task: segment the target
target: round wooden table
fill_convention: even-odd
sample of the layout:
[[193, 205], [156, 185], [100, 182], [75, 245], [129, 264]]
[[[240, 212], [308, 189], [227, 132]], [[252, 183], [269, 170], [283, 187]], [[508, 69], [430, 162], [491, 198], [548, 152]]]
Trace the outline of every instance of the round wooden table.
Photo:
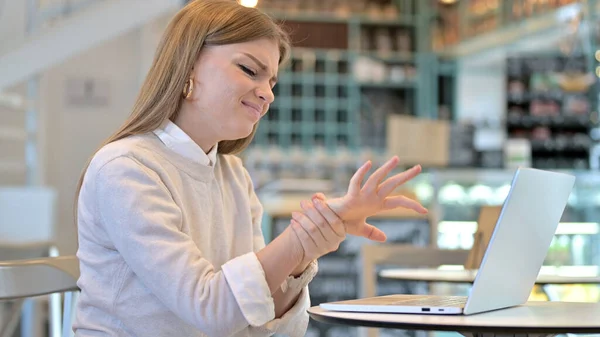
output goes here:
[[528, 302], [523, 305], [515, 307], [472, 315], [434, 315], [412, 314], [386, 314], [330, 311], [317, 307], [313, 307], [308, 310], [309, 315], [316, 321], [333, 324], [365, 327], [388, 328], [407, 330], [445, 331], [455, 331], [469, 337], [479, 337], [495, 335], [546, 336], [565, 333], [600, 333], [600, 303], [566, 302]]

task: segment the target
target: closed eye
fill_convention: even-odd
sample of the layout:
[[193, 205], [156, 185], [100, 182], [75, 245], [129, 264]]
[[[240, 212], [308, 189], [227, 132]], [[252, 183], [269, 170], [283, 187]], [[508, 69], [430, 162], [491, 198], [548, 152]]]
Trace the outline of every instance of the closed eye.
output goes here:
[[254, 77], [256, 76], [256, 72], [249, 68], [243, 65], [239, 65], [240, 69], [246, 73], [248, 75], [252, 77]]

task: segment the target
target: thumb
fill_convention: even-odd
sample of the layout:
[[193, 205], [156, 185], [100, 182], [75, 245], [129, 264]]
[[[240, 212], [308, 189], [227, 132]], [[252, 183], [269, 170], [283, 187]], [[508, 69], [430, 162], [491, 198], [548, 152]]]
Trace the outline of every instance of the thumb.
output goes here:
[[[319, 192], [320, 193], [317, 193], [313, 194], [312, 198], [315, 199], [319, 200], [327, 204], [330, 210], [334, 212], [336, 216], [337, 216], [341, 219], [339, 215], [340, 207], [338, 198], [331, 199], [327, 200], [327, 198], [324, 194]], [[345, 223], [344, 222], [344, 227], [346, 227]]]
[[318, 192], [320, 193], [315, 193], [313, 196], [313, 198], [316, 198], [322, 201], [326, 201], [327, 200], [326, 196], [322, 193]]
[[361, 236], [362, 236], [370, 240], [380, 242], [385, 242], [387, 238], [386, 234], [381, 230], [370, 224], [367, 223], [366, 222], [362, 228], [360, 237]]

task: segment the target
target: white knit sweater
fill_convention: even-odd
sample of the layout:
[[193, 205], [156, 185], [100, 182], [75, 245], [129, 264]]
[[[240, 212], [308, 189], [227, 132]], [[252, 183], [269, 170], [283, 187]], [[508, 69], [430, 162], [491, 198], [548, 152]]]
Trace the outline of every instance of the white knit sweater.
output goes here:
[[239, 158], [229, 155], [219, 155], [213, 167], [202, 165], [167, 148], [154, 133], [122, 139], [103, 147], [94, 157], [86, 173], [78, 202], [78, 231], [81, 274], [78, 284], [81, 289], [74, 326], [76, 336], [158, 336], [162, 337], [215, 336], [268, 336], [276, 332], [291, 336], [304, 336], [308, 322], [307, 309], [310, 305], [307, 286], [303, 288], [297, 303], [280, 319], [274, 319], [274, 305], [262, 267], [254, 253], [264, 247], [261, 225], [262, 208], [254, 192], [251, 181]]

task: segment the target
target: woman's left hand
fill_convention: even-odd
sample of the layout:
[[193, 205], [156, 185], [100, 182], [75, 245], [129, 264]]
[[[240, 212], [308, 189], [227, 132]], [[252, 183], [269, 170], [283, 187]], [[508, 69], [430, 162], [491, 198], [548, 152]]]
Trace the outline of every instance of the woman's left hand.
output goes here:
[[304, 251], [304, 257], [302, 261], [293, 271], [292, 275], [296, 276], [302, 273], [306, 268], [310, 262], [330, 252], [337, 250], [341, 242], [345, 240], [346, 234], [345, 226], [342, 220], [327, 206], [326, 202], [314, 196], [312, 201], [302, 201], [300, 204], [304, 212], [292, 212], [291, 226], [301, 243]]

